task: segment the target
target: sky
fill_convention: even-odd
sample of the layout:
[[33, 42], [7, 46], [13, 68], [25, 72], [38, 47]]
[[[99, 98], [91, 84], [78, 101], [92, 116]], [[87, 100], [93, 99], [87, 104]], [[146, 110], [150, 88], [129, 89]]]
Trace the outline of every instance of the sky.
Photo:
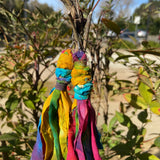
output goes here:
[[[60, 0], [37, 0], [41, 3], [46, 3], [50, 6], [51, 6], [56, 10], [58, 9], [56, 8], [61, 9], [63, 8], [62, 2], [61, 4]], [[149, 1], [147, 0], [133, 0], [134, 2], [133, 6], [132, 6], [131, 10], [134, 11], [134, 9], [141, 5], [142, 3], [146, 3]], [[104, 0], [100, 0], [102, 1]]]
[[[54, 8], [54, 10], [58, 11], [59, 10], [63, 10], [64, 9], [63, 6], [62, 2], [59, 0], [37, 0], [41, 3], [46, 3], [50, 6]], [[131, 13], [129, 14], [132, 15], [132, 14], [137, 7], [139, 7], [142, 3], [146, 3], [150, 0], [133, 0], [133, 3], [130, 9]], [[101, 6], [101, 3], [99, 3], [95, 10], [95, 12], [96, 14], [97, 13]], [[106, 0], [100, 0], [100, 2], [104, 2]], [[67, 11], [66, 9], [65, 12], [62, 13], [67, 13]], [[97, 15], [95, 14], [92, 16]], [[96, 0], [94, 1], [97, 2]], [[129, 1], [131, 0], [127, 0]]]

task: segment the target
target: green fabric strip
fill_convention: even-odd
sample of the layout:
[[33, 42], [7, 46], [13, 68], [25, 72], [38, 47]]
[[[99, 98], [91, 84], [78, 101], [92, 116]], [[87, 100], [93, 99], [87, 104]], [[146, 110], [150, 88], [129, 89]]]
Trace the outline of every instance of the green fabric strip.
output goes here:
[[59, 131], [58, 116], [58, 100], [60, 96], [60, 91], [56, 89], [55, 90], [52, 96], [52, 98], [50, 103], [49, 112], [49, 124], [51, 128], [52, 134], [52, 135], [54, 138], [54, 149], [52, 159], [57, 160], [61, 160], [60, 144], [59, 143]]

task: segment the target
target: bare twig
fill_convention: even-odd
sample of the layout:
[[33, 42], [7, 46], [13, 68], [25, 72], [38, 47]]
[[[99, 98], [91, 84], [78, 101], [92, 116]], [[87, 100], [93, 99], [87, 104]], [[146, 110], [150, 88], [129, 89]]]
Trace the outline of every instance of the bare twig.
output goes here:
[[94, 12], [91, 11], [88, 16], [86, 25], [85, 26], [84, 36], [83, 45], [84, 50], [86, 50], [87, 43], [88, 39], [90, 26], [91, 25], [92, 13]]
[[61, 0], [64, 4], [66, 8], [67, 8], [69, 12], [71, 12], [72, 17], [75, 18], [76, 12], [76, 7], [74, 3], [70, 0]]
[[80, 15], [79, 8], [80, 10], [79, 5], [79, 0], [76, 0], [76, 8], [78, 16], [79, 18], [80, 16]]
[[83, 44], [84, 50], [86, 50], [88, 39], [89, 33], [91, 22], [93, 12], [96, 7], [100, 1], [101, 0], [98, 0], [94, 7], [92, 9], [88, 16], [86, 25], [85, 26], [84, 37]]
[[93, 7], [91, 11], [93, 12], [96, 7], [100, 1], [101, 0], [98, 0], [94, 7]]
[[73, 17], [72, 19], [71, 13], [68, 15], [72, 26], [75, 39], [76, 43], [77, 41], [77, 46], [78, 48], [78, 43], [82, 49], [82, 45], [77, 32], [76, 29], [75, 25], [74, 24]]

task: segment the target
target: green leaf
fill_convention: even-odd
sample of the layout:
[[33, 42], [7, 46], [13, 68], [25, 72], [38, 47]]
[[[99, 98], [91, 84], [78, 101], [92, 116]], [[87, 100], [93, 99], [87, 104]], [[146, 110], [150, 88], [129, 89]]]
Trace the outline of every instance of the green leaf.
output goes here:
[[112, 150], [116, 152], [116, 154], [118, 154], [122, 156], [124, 156], [129, 155], [131, 150], [132, 150], [132, 146], [127, 146], [129, 145], [121, 143], [112, 148]]
[[146, 123], [147, 121], [148, 114], [147, 110], [145, 110], [143, 111], [138, 114], [138, 118], [142, 123]]
[[156, 91], [160, 86], [160, 80], [157, 80], [155, 83], [155, 87], [154, 87]]
[[140, 151], [141, 153], [141, 148], [136, 148], [135, 150], [135, 154], [139, 153]]
[[0, 148], [0, 152], [8, 152], [14, 149], [12, 148], [14, 147], [3, 146], [1, 147]]
[[160, 148], [160, 137], [157, 137], [154, 142], [155, 145]]
[[145, 136], [147, 132], [147, 130], [148, 129], [144, 128], [142, 130], [142, 135]]
[[117, 34], [120, 34], [120, 30], [121, 31], [119, 26], [114, 22], [108, 19], [104, 18], [102, 18], [102, 21], [106, 26], [108, 28]]
[[117, 117], [115, 115], [110, 121], [109, 126], [109, 130], [108, 128], [109, 132], [111, 132], [113, 127], [116, 123], [117, 121]]
[[149, 8], [150, 5], [151, 7], [152, 2], [148, 3], [147, 3], [144, 8], [145, 9]]
[[154, 113], [158, 115], [160, 115], [160, 103], [159, 102], [155, 100], [156, 101], [152, 101], [150, 104], [150, 110]]
[[138, 156], [141, 160], [160, 160], [159, 158], [154, 155], [153, 155], [149, 153], [146, 152], [141, 154]]
[[34, 110], [35, 108], [35, 107], [32, 101], [31, 100], [23, 99], [24, 104], [29, 108]]
[[121, 60], [127, 59], [131, 57], [135, 57], [132, 55], [122, 55], [124, 56], [120, 56], [116, 58], [114, 62]]
[[108, 126], [105, 124], [102, 125], [103, 131], [103, 132], [107, 133], [108, 131]]
[[124, 119], [123, 114], [116, 111], [116, 117], [119, 122], [122, 123], [124, 122]]
[[136, 135], [137, 131], [137, 129], [136, 125], [135, 125], [131, 123], [130, 122], [130, 126], [128, 126], [129, 129], [127, 133], [127, 139], [132, 139], [133, 136]]
[[153, 84], [151, 80], [148, 76], [143, 75], [139, 75], [140, 80], [144, 83], [151, 89], [153, 88]]
[[13, 94], [11, 94], [5, 104], [6, 108], [11, 109], [9, 110], [14, 110], [18, 105], [20, 101], [17, 96], [17, 94], [16, 96], [13, 92]]
[[149, 74], [145, 71], [143, 67], [140, 67], [139, 70], [138, 74], [139, 73], [141, 75], [145, 75], [143, 76], [149, 77]]
[[5, 133], [1, 135], [0, 136], [0, 141], [9, 141], [19, 139], [18, 135], [15, 133]]
[[150, 155], [149, 158], [149, 160], [160, 160], [157, 156], [153, 155]]
[[137, 95], [128, 93], [123, 95], [125, 96], [124, 97], [127, 102], [135, 108], [140, 109], [144, 109], [148, 108], [148, 106], [144, 99], [141, 97]]
[[157, 91], [155, 96], [157, 101], [160, 103], [160, 91], [159, 90]]
[[130, 127], [132, 123], [128, 116], [125, 115], [119, 112], [116, 112], [116, 117], [120, 124], [121, 123], [123, 126]]
[[138, 87], [140, 94], [144, 99], [147, 104], [150, 104], [152, 100], [153, 96], [152, 90], [153, 86], [151, 80], [147, 77], [143, 75], [139, 75], [140, 79], [139, 86]]
[[132, 36], [127, 36], [134, 42], [132, 43], [137, 44], [137, 42], [136, 38], [135, 38]]

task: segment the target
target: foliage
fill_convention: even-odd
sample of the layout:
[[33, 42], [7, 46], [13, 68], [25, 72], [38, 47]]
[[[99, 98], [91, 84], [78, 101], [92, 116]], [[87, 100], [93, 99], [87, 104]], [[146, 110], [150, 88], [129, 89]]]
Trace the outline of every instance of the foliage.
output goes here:
[[[118, 155], [127, 159], [159, 159], [159, 158], [154, 155], [148, 153], [143, 151], [143, 146], [145, 135], [147, 131], [145, 126], [149, 123], [152, 123], [151, 115], [153, 114], [160, 115], [160, 88], [159, 73], [158, 68], [160, 67], [158, 63], [153, 58], [155, 55], [160, 57], [160, 53], [158, 49], [152, 48], [148, 42], [144, 41], [142, 43], [144, 47], [142, 50], [129, 50], [129, 52], [123, 53], [117, 52], [118, 56], [115, 60], [116, 63], [118, 61], [133, 70], [134, 77], [138, 79], [134, 82], [125, 80], [116, 80], [113, 85], [118, 84], [118, 87], [116, 88], [113, 87], [113, 94], [123, 94], [124, 97], [127, 103], [120, 103], [121, 112], [117, 112], [113, 117], [108, 124], [103, 124], [102, 141], [104, 145], [104, 148], [108, 147], [108, 154], [105, 150], [101, 152], [102, 156], [107, 159], [110, 159]], [[150, 146], [151, 148], [155, 146], [159, 147], [160, 140], [158, 132], [158, 137], [154, 137], [155, 141], [154, 140], [154, 145]], [[141, 125], [132, 121], [132, 117], [134, 117], [135, 115], [141, 123]], [[128, 116], [127, 113], [128, 107], [133, 109], [132, 115]], [[130, 58], [136, 59], [131, 64]], [[147, 54], [151, 55], [147, 58]], [[121, 127], [118, 125], [121, 124]], [[129, 53], [128, 55], [125, 53]]]
[[[1, 104], [0, 109], [0, 118], [2, 122], [1, 129], [5, 126], [9, 127], [11, 132], [0, 135], [0, 140], [2, 143], [0, 150], [3, 154], [4, 159], [15, 159], [19, 157], [26, 157], [28, 160], [32, 149], [35, 142], [35, 126], [38, 125], [39, 117], [44, 100], [46, 99], [45, 94], [47, 90], [45, 83], [53, 76], [54, 72], [55, 65], [53, 59], [57, 54], [61, 49], [62, 51], [63, 46], [68, 44], [68, 42], [61, 39], [65, 39], [64, 30], [66, 28], [64, 22], [61, 17], [61, 13], [53, 13], [49, 15], [43, 14], [42, 12], [34, 13], [27, 11], [28, 16], [27, 21], [20, 17], [20, 13], [24, 11], [21, 9], [17, 15], [13, 10], [11, 11], [8, 9], [1, 2], [0, 11], [3, 15], [9, 24], [9, 28], [2, 24], [3, 34], [5, 47], [0, 56], [0, 65], [1, 69], [0, 74], [1, 79], [0, 90], [0, 97], [5, 100], [5, 105]], [[50, 74], [44, 74], [47, 70]], [[10, 37], [10, 40], [8, 41], [7, 37]], [[69, 31], [68, 35], [71, 33]]]
[[120, 39], [119, 38], [118, 42], [115, 43], [113, 47], [117, 49], [121, 49], [119, 48], [124, 49], [128, 49], [128, 48], [132, 49], [136, 49], [138, 47], [136, 45], [129, 41], [124, 40]]
[[149, 46], [151, 46], [153, 48], [160, 48], [160, 43], [153, 41], [148, 41]]
[[[91, 57], [91, 65], [93, 78], [95, 81], [94, 85], [97, 97], [100, 98], [104, 97], [106, 103], [103, 104], [104, 110], [103, 114], [105, 121], [102, 133], [102, 141], [104, 148], [101, 153], [103, 159], [110, 159], [119, 155], [124, 158], [128, 159], [152, 159], [157, 160], [157, 157], [146, 152], [143, 152], [142, 147], [144, 141], [146, 130], [145, 126], [149, 123], [151, 123], [148, 115], [153, 114], [159, 115], [160, 107], [160, 81], [159, 65], [156, 61], [146, 57], [146, 54], [160, 56], [159, 49], [152, 48], [159, 46], [146, 41], [142, 43], [144, 48], [138, 51], [133, 44], [119, 39], [120, 28], [113, 20], [113, 0], [109, 0], [104, 8], [98, 20], [98, 24], [92, 24], [89, 33], [89, 38], [87, 46], [87, 52]], [[54, 72], [54, 64], [52, 60], [56, 56], [58, 51], [69, 45], [70, 40], [66, 39], [71, 35], [71, 31], [62, 18], [61, 13], [49, 12], [44, 13], [41, 9], [36, 9], [34, 13], [27, 10], [27, 21], [22, 15], [24, 10], [21, 8], [15, 12], [14, 9], [8, 9], [1, 3], [0, 13], [8, 23], [7, 28], [4, 22], [1, 26], [1, 30], [3, 34], [5, 46], [4, 53], [1, 53], [0, 64], [1, 68], [0, 75], [1, 79], [0, 90], [0, 97], [6, 100], [5, 105], [0, 106], [0, 118], [3, 123], [1, 127], [8, 126], [11, 131], [7, 133], [2, 133], [0, 136], [1, 145], [0, 150], [3, 154], [3, 158], [8, 160], [23, 157], [29, 159], [35, 140], [36, 131], [35, 127], [38, 123], [39, 117], [44, 100], [46, 91], [45, 84]], [[132, 82], [127, 79], [119, 80], [116, 77], [116, 73], [110, 73], [109, 68], [110, 62], [114, 60], [112, 56], [115, 51], [118, 57], [114, 61], [123, 64], [133, 70], [136, 81]], [[121, 112], [116, 112], [112, 119], [108, 122], [108, 98], [109, 93], [116, 94], [124, 94], [127, 103], [120, 103]], [[92, 9], [95, 1], [79, 1], [82, 3], [79, 6], [84, 13], [84, 20]], [[113, 38], [106, 38], [106, 30], [111, 30], [118, 34]], [[135, 109], [135, 113], [139, 111], [138, 115], [134, 114], [129, 117], [126, 112], [131, 107]], [[121, 53], [118, 49], [123, 46], [129, 49], [129, 54]], [[131, 116], [136, 116], [141, 124], [140, 126], [133, 122]], [[155, 140], [154, 146], [160, 147], [160, 139], [159, 135]], [[51, 69], [50, 74], [44, 76], [45, 71]], [[137, 58], [134, 62], [130, 62], [130, 58]], [[83, 21], [82, 28], [85, 24], [85, 21]], [[84, 33], [80, 33], [79, 38]], [[77, 23], [79, 22], [74, 19]], [[130, 50], [134, 48], [135, 50]], [[122, 130], [119, 126], [123, 128]]]
[[139, 26], [140, 29], [144, 29], [145, 30], [148, 24], [149, 26], [149, 34], [154, 35], [155, 35], [159, 34], [160, 20], [159, 16], [157, 15], [160, 13], [158, 13], [160, 5], [160, 1], [152, 1], [151, 3], [147, 3], [147, 4], [144, 3], [134, 11], [133, 16], [134, 17], [138, 15], [139, 16], [141, 16], [141, 22]]
[[[24, 18], [27, 16], [30, 16], [30, 14], [27, 15], [27, 13], [26, 9], [30, 12], [32, 12], [36, 14], [39, 12], [43, 13], [43, 15], [50, 15], [53, 11], [53, 9], [46, 4], [41, 4], [37, 2], [39, 1], [35, 0], [32, 1], [28, 3], [27, 4], [28, 0], [25, 0], [26, 4], [24, 4], [24, 0], [11, 0], [13, 1], [7, 0], [3, 0], [3, 1], [1, 0], [1, 2], [4, 6], [6, 8], [10, 11], [14, 11], [17, 16], [19, 13], [19, 17]], [[9, 27], [10, 22], [8, 22], [4, 15], [2, 14], [4, 13], [0, 13], [0, 26], [2, 25], [6, 27], [6, 28]], [[3, 31], [1, 27], [0, 34], [1, 36], [2, 34], [1, 32]], [[22, 8], [25, 8], [25, 10], [22, 10]]]
[[[110, 121], [108, 125], [104, 124], [103, 127], [103, 131], [102, 140], [103, 146], [105, 149], [108, 145], [109, 146], [110, 152], [106, 155], [105, 152], [101, 152], [102, 158], [103, 159], [111, 159], [116, 156], [120, 154], [120, 158], [126, 157], [124, 158], [128, 160], [133, 159], [137, 159], [141, 160], [142, 159], [149, 160], [153, 159], [156, 160], [160, 159], [155, 156], [146, 152], [143, 152], [143, 143], [146, 133], [145, 125], [148, 123], [147, 118], [148, 118], [148, 114], [147, 110], [143, 110], [145, 111], [141, 111], [138, 115], [138, 119], [142, 124], [140, 128], [134, 123], [132, 122], [131, 118], [123, 113], [117, 112], [116, 111], [115, 115]], [[158, 147], [159, 144], [159, 139], [156, 139], [156, 143]], [[117, 127], [120, 126], [121, 124], [121, 127]]]

